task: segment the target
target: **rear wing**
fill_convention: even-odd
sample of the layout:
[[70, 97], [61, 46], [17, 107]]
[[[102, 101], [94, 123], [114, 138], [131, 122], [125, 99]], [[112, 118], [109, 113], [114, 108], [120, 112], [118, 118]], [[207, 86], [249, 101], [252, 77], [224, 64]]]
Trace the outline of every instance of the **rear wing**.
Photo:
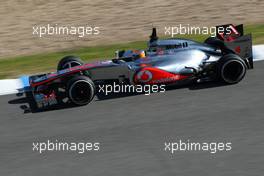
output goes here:
[[253, 62], [252, 43], [252, 38], [251, 34], [244, 35], [244, 33], [243, 24], [242, 24], [235, 26], [231, 24], [226, 24], [228, 25], [224, 25], [216, 26], [217, 32], [217, 38], [223, 41], [225, 46], [230, 49], [232, 50], [243, 59], [244, 59], [247, 64], [249, 69], [252, 69], [253, 67]]

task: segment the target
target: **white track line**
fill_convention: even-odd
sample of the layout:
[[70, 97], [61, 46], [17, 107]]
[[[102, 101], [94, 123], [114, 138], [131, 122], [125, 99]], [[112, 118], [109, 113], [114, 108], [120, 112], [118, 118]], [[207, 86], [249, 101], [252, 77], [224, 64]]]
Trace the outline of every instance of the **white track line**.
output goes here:
[[[4, 95], [17, 93], [22, 92], [25, 87], [29, 86], [28, 80], [28, 76], [25, 76], [18, 79], [10, 79], [0, 80], [0, 95]], [[256, 45], [254, 46], [253, 47], [253, 55], [254, 61], [257, 61], [264, 60], [264, 45]]]
[[257, 61], [264, 60], [264, 45], [256, 45], [254, 46], [253, 47], [253, 55], [254, 61]]
[[14, 94], [20, 92], [19, 90], [23, 89], [24, 87], [24, 86], [23, 82], [19, 79], [6, 79], [4, 80], [0, 80], [0, 95]]

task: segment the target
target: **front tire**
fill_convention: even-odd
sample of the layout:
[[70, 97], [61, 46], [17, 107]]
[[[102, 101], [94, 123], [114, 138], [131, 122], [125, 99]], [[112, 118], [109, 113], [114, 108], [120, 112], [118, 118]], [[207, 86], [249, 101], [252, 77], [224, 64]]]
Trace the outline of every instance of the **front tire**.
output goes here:
[[80, 106], [85, 105], [91, 102], [93, 99], [95, 95], [95, 86], [92, 80], [86, 76], [76, 76], [78, 77], [74, 77], [68, 82], [67, 89], [68, 96], [71, 102], [76, 105]]
[[66, 56], [62, 58], [59, 62], [57, 67], [57, 71], [58, 71], [69, 68], [82, 65], [85, 63], [78, 57], [74, 56]]

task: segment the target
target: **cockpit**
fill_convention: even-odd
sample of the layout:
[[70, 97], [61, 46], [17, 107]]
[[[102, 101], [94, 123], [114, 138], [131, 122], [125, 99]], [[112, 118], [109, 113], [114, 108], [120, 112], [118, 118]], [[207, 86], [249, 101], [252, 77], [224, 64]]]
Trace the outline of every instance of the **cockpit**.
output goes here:
[[120, 51], [116, 51], [116, 58], [111, 61], [115, 62], [119, 61], [124, 62], [129, 62], [134, 61], [141, 58], [145, 58], [146, 56], [146, 54], [144, 50], [124, 50]]

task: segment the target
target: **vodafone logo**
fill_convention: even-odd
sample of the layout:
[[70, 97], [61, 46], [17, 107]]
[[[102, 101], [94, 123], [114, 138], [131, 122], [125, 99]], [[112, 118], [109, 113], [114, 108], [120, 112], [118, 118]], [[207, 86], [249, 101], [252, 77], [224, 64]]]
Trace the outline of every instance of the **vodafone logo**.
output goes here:
[[141, 82], [147, 82], [151, 80], [152, 78], [152, 73], [150, 71], [146, 70], [141, 70], [143, 71], [139, 71], [137, 74], [137, 78], [136, 76], [137, 80], [139, 80]]

